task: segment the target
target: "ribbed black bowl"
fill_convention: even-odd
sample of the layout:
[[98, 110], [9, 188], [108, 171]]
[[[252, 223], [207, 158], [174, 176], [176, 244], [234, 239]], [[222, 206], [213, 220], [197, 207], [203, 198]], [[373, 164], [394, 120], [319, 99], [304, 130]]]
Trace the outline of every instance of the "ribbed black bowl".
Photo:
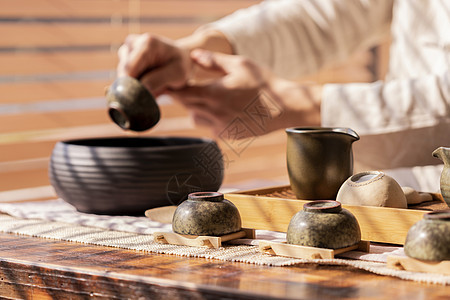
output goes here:
[[52, 152], [49, 169], [50, 181], [58, 196], [76, 207], [78, 211], [91, 213], [108, 214], [143, 214], [146, 209], [169, 205], [176, 205], [187, 198], [188, 193], [202, 191], [218, 191], [223, 179], [223, 159], [219, 148], [213, 140], [199, 138], [155, 137], [141, 137], [137, 138], [119, 137], [63, 141], [56, 144]]

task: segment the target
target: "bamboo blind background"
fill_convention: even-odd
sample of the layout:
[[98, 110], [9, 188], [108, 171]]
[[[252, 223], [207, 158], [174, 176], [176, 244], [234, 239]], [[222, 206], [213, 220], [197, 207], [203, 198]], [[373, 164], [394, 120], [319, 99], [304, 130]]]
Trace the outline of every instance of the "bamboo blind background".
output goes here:
[[[65, 0], [0, 0], [0, 200], [13, 192], [28, 192], [28, 198], [46, 198], [52, 189], [39, 187], [49, 185], [47, 167], [52, 148], [58, 140], [78, 138], [128, 135], [109, 120], [105, 107], [104, 90], [114, 79], [114, 73], [117, 62], [117, 49], [129, 33], [150, 32], [176, 39], [189, 34], [202, 24], [215, 20], [236, 10], [260, 2], [254, 0]], [[243, 151], [237, 155], [225, 141], [217, 140], [226, 156], [226, 175], [224, 187], [246, 187], [287, 180], [285, 161], [285, 133], [281, 131], [253, 139]], [[357, 53], [348, 63], [331, 68], [307, 78], [323, 82], [370, 81], [375, 79], [374, 73], [384, 75], [383, 63], [374, 64], [374, 51]], [[143, 135], [158, 136], [211, 136], [207, 129], [194, 127], [183, 107], [166, 99], [161, 102], [162, 118], [158, 126]]]

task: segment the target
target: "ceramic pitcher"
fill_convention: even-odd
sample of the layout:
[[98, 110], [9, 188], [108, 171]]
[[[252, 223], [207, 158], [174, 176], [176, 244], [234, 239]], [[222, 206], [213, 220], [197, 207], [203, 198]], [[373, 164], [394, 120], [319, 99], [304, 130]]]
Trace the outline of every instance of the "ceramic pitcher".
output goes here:
[[293, 191], [298, 199], [314, 200], [319, 199], [335, 199], [338, 191], [343, 182], [353, 174], [353, 160], [352, 143], [360, 139], [358, 134], [350, 128], [335, 128], [313, 127], [311, 128], [290, 128], [286, 129], [287, 135], [287, 166], [291, 187]]
[[442, 147], [440, 147], [433, 151], [432, 155], [440, 159], [444, 162], [444, 166], [440, 179], [440, 187], [441, 193], [445, 201], [450, 208], [450, 148]]

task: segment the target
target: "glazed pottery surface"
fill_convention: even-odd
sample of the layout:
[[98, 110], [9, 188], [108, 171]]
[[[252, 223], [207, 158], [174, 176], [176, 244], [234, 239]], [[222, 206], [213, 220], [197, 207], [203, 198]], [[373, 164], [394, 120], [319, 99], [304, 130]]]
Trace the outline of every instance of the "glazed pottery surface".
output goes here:
[[329, 200], [317, 200], [305, 204], [302, 211], [299, 211], [291, 220], [287, 232], [287, 243], [313, 247], [335, 249], [347, 247], [354, 245], [360, 242], [361, 238], [361, 233], [359, 225], [355, 217], [347, 210], [342, 208], [340, 202]]
[[92, 213], [113, 214], [142, 214], [149, 208], [171, 205], [176, 205], [186, 198], [189, 193], [200, 191], [215, 191], [219, 189], [223, 179], [223, 160], [221, 152], [216, 143], [212, 140], [199, 138], [153, 137], [132, 138], [124, 137], [63, 141], [56, 144], [52, 153], [49, 169], [50, 180], [58, 196], [76, 207], [79, 211]]
[[354, 175], [350, 177], [344, 182], [339, 190], [336, 200], [343, 204], [367, 206], [389, 207], [400, 208], [407, 208], [407, 200], [402, 188], [393, 178], [380, 171], [366, 171]]
[[444, 162], [444, 166], [440, 179], [440, 189], [444, 200], [450, 208], [450, 148], [440, 147], [439, 148], [435, 150], [432, 154], [434, 156], [440, 159]]
[[172, 222], [172, 228], [175, 233], [191, 235], [219, 236], [232, 233], [241, 230], [241, 219], [238, 210], [234, 204], [224, 198], [223, 194], [216, 192], [199, 192], [190, 194], [187, 200], [180, 204], [175, 211]]
[[424, 218], [411, 227], [407, 235], [404, 248], [405, 254], [413, 258], [430, 261], [435, 261], [450, 260], [450, 210], [444, 210], [442, 211], [436, 211], [425, 214]]
[[127, 76], [117, 78], [109, 88], [106, 95], [109, 109], [109, 115], [114, 122], [123, 129], [137, 131], [144, 131], [153, 127], [160, 120], [160, 110], [153, 96], [137, 79]]
[[336, 199], [337, 192], [342, 184], [353, 173], [353, 165], [352, 142], [359, 140], [359, 136], [352, 130], [348, 128], [328, 128], [315, 127], [311, 128], [290, 128], [286, 129], [287, 135], [287, 165], [291, 188], [298, 199]]

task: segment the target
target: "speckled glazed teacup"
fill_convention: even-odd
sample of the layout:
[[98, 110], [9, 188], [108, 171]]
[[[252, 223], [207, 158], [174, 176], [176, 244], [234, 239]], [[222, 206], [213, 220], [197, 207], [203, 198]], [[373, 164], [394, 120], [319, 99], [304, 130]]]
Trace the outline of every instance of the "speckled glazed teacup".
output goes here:
[[303, 206], [303, 210], [298, 212], [291, 220], [287, 232], [287, 243], [313, 247], [323, 248], [336, 249], [352, 246], [360, 242], [361, 238], [361, 233], [359, 225], [355, 217], [347, 210], [342, 208], [340, 202], [329, 200], [318, 200], [307, 203]]
[[292, 189], [298, 199], [314, 200], [327, 199], [336, 199], [337, 192], [342, 184], [353, 172], [353, 161], [352, 142], [359, 140], [358, 134], [350, 128], [334, 128], [316, 127], [304, 128], [286, 128], [287, 138], [287, 165], [290, 183]]
[[122, 129], [136, 131], [144, 131], [151, 128], [157, 124], [160, 119], [160, 111], [155, 99], [151, 93], [143, 86], [139, 80], [128, 76], [124, 76], [116, 79], [108, 89], [106, 95], [108, 106], [108, 112], [112, 120]]
[[235, 205], [228, 200], [224, 199], [223, 194], [216, 192], [197, 192], [189, 194], [188, 199], [180, 204], [175, 211], [172, 222], [172, 228], [175, 233], [191, 235], [214, 236], [220, 236], [236, 232], [241, 230], [241, 220], [239, 212]]
[[404, 248], [405, 254], [413, 258], [430, 261], [437, 261], [450, 260], [450, 209], [448, 210], [430, 212], [424, 215], [424, 218], [412, 226], [408, 232]]

